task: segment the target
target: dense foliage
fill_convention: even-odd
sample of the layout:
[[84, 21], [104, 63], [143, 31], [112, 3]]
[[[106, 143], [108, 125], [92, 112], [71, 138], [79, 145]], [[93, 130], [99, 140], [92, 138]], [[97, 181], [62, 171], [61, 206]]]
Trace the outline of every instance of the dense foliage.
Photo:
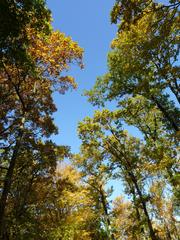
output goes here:
[[[79, 154], [71, 154], [69, 146], [59, 146], [51, 140], [52, 134], [57, 134], [58, 130], [54, 123], [53, 114], [56, 110], [52, 95], [56, 91], [63, 95], [70, 88], [77, 88], [73, 77], [65, 75], [63, 71], [67, 72], [72, 63], [82, 66], [82, 60], [83, 50], [72, 39], [61, 32], [53, 30], [51, 26], [51, 14], [43, 0], [1, 0], [0, 17], [5, 23], [0, 25], [0, 181], [0, 240], [36, 240], [146, 240], [179, 240], [180, 225], [179, 224], [180, 190], [178, 140], [179, 136], [179, 103], [180, 99], [178, 82], [179, 72], [178, 60], [179, 48], [178, 42], [179, 20], [179, 0], [170, 0], [166, 5], [152, 0], [116, 0], [111, 13], [111, 22], [117, 25], [117, 35], [111, 44], [112, 48], [108, 55], [108, 72], [104, 76], [98, 77], [94, 87], [85, 93], [92, 104], [103, 108], [79, 123], [78, 132], [81, 143]], [[119, 184], [119, 191], [123, 194], [115, 199], [110, 200], [114, 188], [109, 187], [113, 179]], [[105, 108], [108, 101], [113, 101], [115, 110], [111, 111]], [[138, 131], [138, 135], [126, 130], [127, 125], [131, 126]]]
[[[94, 117], [85, 119], [79, 126], [79, 131], [82, 142], [82, 156], [85, 148], [91, 154], [98, 150], [105, 169], [110, 172], [113, 177], [123, 182], [126, 195], [130, 197], [130, 202], [126, 202], [121, 198], [115, 201], [115, 221], [115, 235], [117, 239], [179, 239], [178, 230], [179, 184], [179, 160], [178, 149], [179, 127], [179, 71], [178, 60], [179, 48], [178, 44], [179, 16], [179, 1], [170, 1], [167, 5], [148, 0], [131, 1], [117, 0], [111, 12], [111, 21], [119, 26], [116, 38], [112, 42], [112, 49], [108, 56], [108, 62], [109, 72], [103, 76], [98, 78], [93, 89], [86, 92], [92, 105], [105, 106], [106, 102], [114, 100], [117, 104], [117, 110], [113, 112], [106, 110], [95, 113]], [[139, 138], [130, 135], [123, 127], [124, 123], [134, 127], [139, 130]], [[126, 205], [126, 210], [121, 209]]]
[[[0, 233], [1, 239], [44, 239], [45, 226], [41, 228], [40, 219], [44, 216], [44, 212], [47, 204], [45, 200], [49, 188], [53, 186], [54, 176], [56, 169], [57, 161], [66, 156], [68, 152], [68, 147], [58, 146], [48, 139], [53, 133], [57, 133], [57, 129], [53, 122], [52, 114], [57, 110], [52, 98], [52, 94], [55, 90], [62, 94], [70, 88], [75, 88], [76, 84], [71, 76], [61, 76], [62, 71], [68, 69], [71, 63], [76, 63], [81, 66], [82, 56], [83, 50], [70, 37], [66, 37], [63, 33], [51, 30], [49, 9], [47, 11], [44, 1], [4, 1], [2, 5], [3, 17], [6, 22], [11, 29], [6, 29], [6, 26], [1, 26], [1, 54], [0, 65], [1, 69], [0, 78], [0, 145], [1, 149], [0, 153], [1, 159], [0, 169], [1, 177], [0, 188], [1, 192], [0, 207]], [[38, 196], [40, 190], [43, 192]]]

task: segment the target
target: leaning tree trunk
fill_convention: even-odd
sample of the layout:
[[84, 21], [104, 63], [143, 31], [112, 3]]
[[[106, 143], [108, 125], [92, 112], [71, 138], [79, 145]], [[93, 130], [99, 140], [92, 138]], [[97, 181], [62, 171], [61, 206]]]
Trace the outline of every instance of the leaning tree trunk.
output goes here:
[[[100, 191], [99, 190], [101, 197], [101, 199], [103, 207], [104, 214], [105, 214], [108, 227], [108, 232], [110, 230], [111, 224], [109, 217], [108, 210], [106, 202], [106, 195], [105, 197], [104, 192], [101, 188]], [[110, 240], [115, 240], [114, 235], [113, 233], [110, 233]]]
[[143, 196], [142, 193], [140, 189], [136, 178], [132, 172], [129, 172], [129, 176], [130, 176], [134, 184], [136, 190], [139, 196], [142, 206], [147, 222], [149, 230], [150, 236], [152, 240], [159, 240], [155, 234], [154, 230], [152, 226], [152, 223], [150, 219], [149, 214], [147, 210], [146, 203], [144, 199], [143, 200]]
[[7, 202], [8, 195], [10, 191], [12, 182], [13, 173], [15, 168], [16, 162], [17, 157], [19, 152], [20, 147], [23, 134], [21, 129], [18, 135], [17, 139], [13, 152], [10, 162], [9, 167], [7, 170], [7, 173], [5, 177], [3, 189], [0, 201], [0, 239], [4, 240], [7, 239], [5, 229], [6, 229], [5, 222], [5, 214]]

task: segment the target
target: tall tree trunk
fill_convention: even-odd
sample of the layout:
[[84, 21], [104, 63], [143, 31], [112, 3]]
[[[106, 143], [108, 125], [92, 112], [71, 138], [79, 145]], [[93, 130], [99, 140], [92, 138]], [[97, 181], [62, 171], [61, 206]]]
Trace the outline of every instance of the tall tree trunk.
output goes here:
[[115, 240], [113, 233], [111, 233], [110, 226], [111, 228], [111, 223], [109, 217], [108, 210], [106, 202], [106, 195], [105, 197], [104, 192], [102, 188], [101, 188], [99, 192], [100, 192], [101, 198], [102, 203], [104, 212], [105, 214], [108, 227], [108, 232], [110, 229], [110, 240]]
[[[144, 214], [146, 218], [147, 224], [149, 229], [150, 237], [153, 240], [159, 240], [159, 239], [156, 235], [153, 229], [151, 221], [147, 209], [145, 200], [143, 199], [143, 195], [138, 184], [138, 182], [132, 170], [131, 164], [127, 158], [127, 156], [123, 153], [125, 152], [120, 152], [118, 153], [116, 149], [115, 149], [113, 145], [110, 146], [112, 147], [111, 151], [114, 156], [118, 158], [117, 159], [119, 158], [119, 153], [124, 158], [123, 163], [123, 167], [125, 168], [126, 172], [129, 176], [129, 177], [134, 185], [135, 189], [137, 192], [140, 199]], [[122, 161], [120, 158], [119, 162], [122, 163]], [[120, 140], [118, 139], [117, 139], [118, 141]], [[121, 169], [121, 166], [120, 167]]]
[[15, 168], [16, 161], [21, 143], [22, 138], [23, 134], [22, 130], [19, 130], [19, 132], [15, 146], [13, 152], [10, 162], [9, 167], [7, 171], [7, 173], [5, 177], [3, 189], [0, 201], [0, 239], [5, 240], [7, 239], [5, 231], [6, 226], [5, 225], [5, 213], [7, 202], [8, 194], [9, 194], [12, 182], [13, 173]]
[[150, 221], [149, 213], [148, 213], [145, 200], [143, 199], [143, 195], [140, 189], [136, 178], [132, 172], [129, 172], [129, 176], [130, 176], [134, 184], [136, 190], [139, 196], [142, 206], [147, 222], [149, 230], [150, 236], [152, 240], [158, 240], [158, 238], [157, 238], [153, 229], [151, 219]]

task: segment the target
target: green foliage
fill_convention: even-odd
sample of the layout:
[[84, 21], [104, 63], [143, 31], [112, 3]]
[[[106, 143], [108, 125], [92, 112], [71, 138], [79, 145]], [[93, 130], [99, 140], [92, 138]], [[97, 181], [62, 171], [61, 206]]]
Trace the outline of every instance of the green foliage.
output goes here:
[[[0, 12], [0, 18], [6, 23], [0, 26], [0, 110], [0, 239], [77, 240], [179, 240], [178, 210], [179, 202], [179, 155], [178, 151], [179, 111], [178, 106], [179, 98], [178, 79], [179, 75], [178, 58], [178, 48], [179, 1], [173, 0], [166, 5], [161, 4], [151, 0], [117, 0], [111, 12], [111, 21], [119, 26], [116, 38], [112, 42], [112, 49], [108, 55], [108, 62], [109, 72], [103, 76], [98, 78], [93, 89], [85, 93], [89, 96], [89, 101], [98, 106], [104, 106], [107, 101], [115, 100], [118, 109], [114, 111], [104, 109], [95, 112], [93, 117], [86, 117], [78, 126], [78, 133], [82, 143], [78, 154], [71, 154], [68, 146], [58, 146], [49, 139], [52, 134], [56, 134], [58, 130], [54, 123], [53, 114], [56, 110], [52, 95], [55, 90], [63, 94], [70, 88], [76, 88], [76, 84], [71, 76], [61, 76], [62, 70], [68, 70], [71, 63], [77, 63], [81, 68], [83, 50], [69, 37], [58, 31], [53, 31], [51, 27], [51, 15], [45, 4], [45, 0], [36, 0], [12, 1], [2, 0]], [[118, 181], [124, 188], [125, 197], [121, 196], [110, 202], [113, 190], [112, 186], [108, 190], [107, 186], [112, 179]], [[124, 123], [139, 130], [139, 138], [132, 135], [124, 128]], [[69, 158], [71, 162], [69, 165], [63, 162], [63, 158]]]
[[[0, 17], [1, 23], [0, 30], [0, 59], [6, 62], [11, 63], [15, 61], [17, 65], [24, 65], [28, 64], [30, 68], [31, 61], [30, 57], [27, 51], [27, 48], [29, 44], [27, 33], [27, 28], [34, 28], [37, 32], [42, 33], [46, 35], [50, 33], [50, 26], [49, 22], [51, 18], [50, 12], [47, 8], [44, 0], [31, 0], [17, 1], [11, 0], [9, 1], [5, 0], [1, 0]], [[1, 61], [0, 66], [1, 68], [3, 63]]]
[[178, 2], [173, 5], [166, 6], [148, 1], [117, 1], [112, 12], [112, 18], [113, 22], [120, 22], [119, 31], [116, 38], [112, 41], [112, 50], [108, 56], [109, 73], [102, 77], [98, 78], [94, 88], [86, 93], [92, 103], [101, 105], [103, 101], [116, 99], [119, 103], [123, 97], [142, 95], [154, 105], [156, 105], [163, 114], [164, 118], [164, 124], [170, 129], [178, 131], [178, 119], [179, 111], [172, 97], [173, 94], [179, 102], [178, 77], [179, 73], [178, 60], [178, 55], [179, 51], [178, 44]]
[[[178, 44], [179, 16], [179, 1], [169, 1], [167, 5], [147, 0], [130, 1], [122, 0], [117, 0], [111, 12], [111, 22], [117, 24], [118, 28], [117, 34], [111, 45], [112, 49], [108, 55], [108, 64], [109, 72], [98, 78], [93, 88], [85, 93], [93, 105], [105, 106], [106, 102], [115, 100], [118, 108], [114, 113], [104, 110], [96, 113], [91, 120], [87, 118], [79, 126], [80, 137], [82, 141], [82, 148], [95, 156], [92, 149], [98, 149], [101, 155], [101, 160], [105, 165], [106, 172], [111, 172], [110, 177], [123, 180], [125, 193], [131, 197], [131, 203], [125, 203], [131, 207], [127, 211], [121, 212], [124, 204], [121, 199], [119, 205], [115, 207], [113, 222], [117, 239], [178, 239], [178, 224], [176, 220], [179, 187], [178, 176], [178, 166], [179, 162], [178, 155], [179, 115], [178, 103], [180, 102], [178, 85], [179, 71], [178, 60], [179, 48]], [[141, 140], [129, 135], [122, 127], [124, 122], [138, 129]], [[156, 181], [159, 185], [155, 188]], [[91, 165], [95, 165], [94, 160]], [[153, 188], [156, 193], [152, 193]]]

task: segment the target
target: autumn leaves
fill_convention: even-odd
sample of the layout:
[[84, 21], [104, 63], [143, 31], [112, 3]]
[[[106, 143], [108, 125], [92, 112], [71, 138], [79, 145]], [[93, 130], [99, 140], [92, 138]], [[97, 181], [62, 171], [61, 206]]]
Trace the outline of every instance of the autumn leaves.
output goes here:
[[[73, 63], [83, 68], [82, 59], [83, 51], [78, 44], [61, 32], [52, 30], [50, 13], [43, 1], [3, 1], [3, 8], [8, 11], [2, 13], [7, 22], [14, 22], [15, 29], [8, 33], [1, 25], [0, 58], [0, 160], [0, 238], [4, 240], [9, 239], [25, 239], [100, 240], [145, 240], [177, 240], [179, 228], [177, 219], [179, 194], [178, 144], [179, 124], [179, 113], [178, 104], [179, 100], [178, 77], [178, 50], [177, 42], [179, 1], [169, 1], [169, 6], [151, 1], [141, 0], [135, 1], [117, 0], [111, 13], [111, 21], [119, 26], [116, 38], [112, 42], [112, 49], [108, 55], [108, 72], [103, 76], [98, 78], [93, 88], [85, 93], [93, 105], [105, 107], [107, 102], [114, 100], [116, 111], [105, 109], [94, 112], [94, 117], [87, 117], [78, 124], [78, 132], [81, 143], [79, 154], [71, 154], [69, 146], [59, 146], [48, 138], [59, 131], [54, 123], [53, 114], [56, 110], [52, 95], [56, 91], [63, 95], [69, 88], [77, 88], [73, 77], [61, 73], [68, 70]], [[112, 178], [123, 185], [124, 196], [120, 196], [111, 203], [109, 199], [112, 193], [112, 189], [107, 189], [107, 185]], [[126, 130], [127, 125], [133, 126], [140, 136]], [[62, 163], [65, 158], [69, 158], [70, 164]]]

